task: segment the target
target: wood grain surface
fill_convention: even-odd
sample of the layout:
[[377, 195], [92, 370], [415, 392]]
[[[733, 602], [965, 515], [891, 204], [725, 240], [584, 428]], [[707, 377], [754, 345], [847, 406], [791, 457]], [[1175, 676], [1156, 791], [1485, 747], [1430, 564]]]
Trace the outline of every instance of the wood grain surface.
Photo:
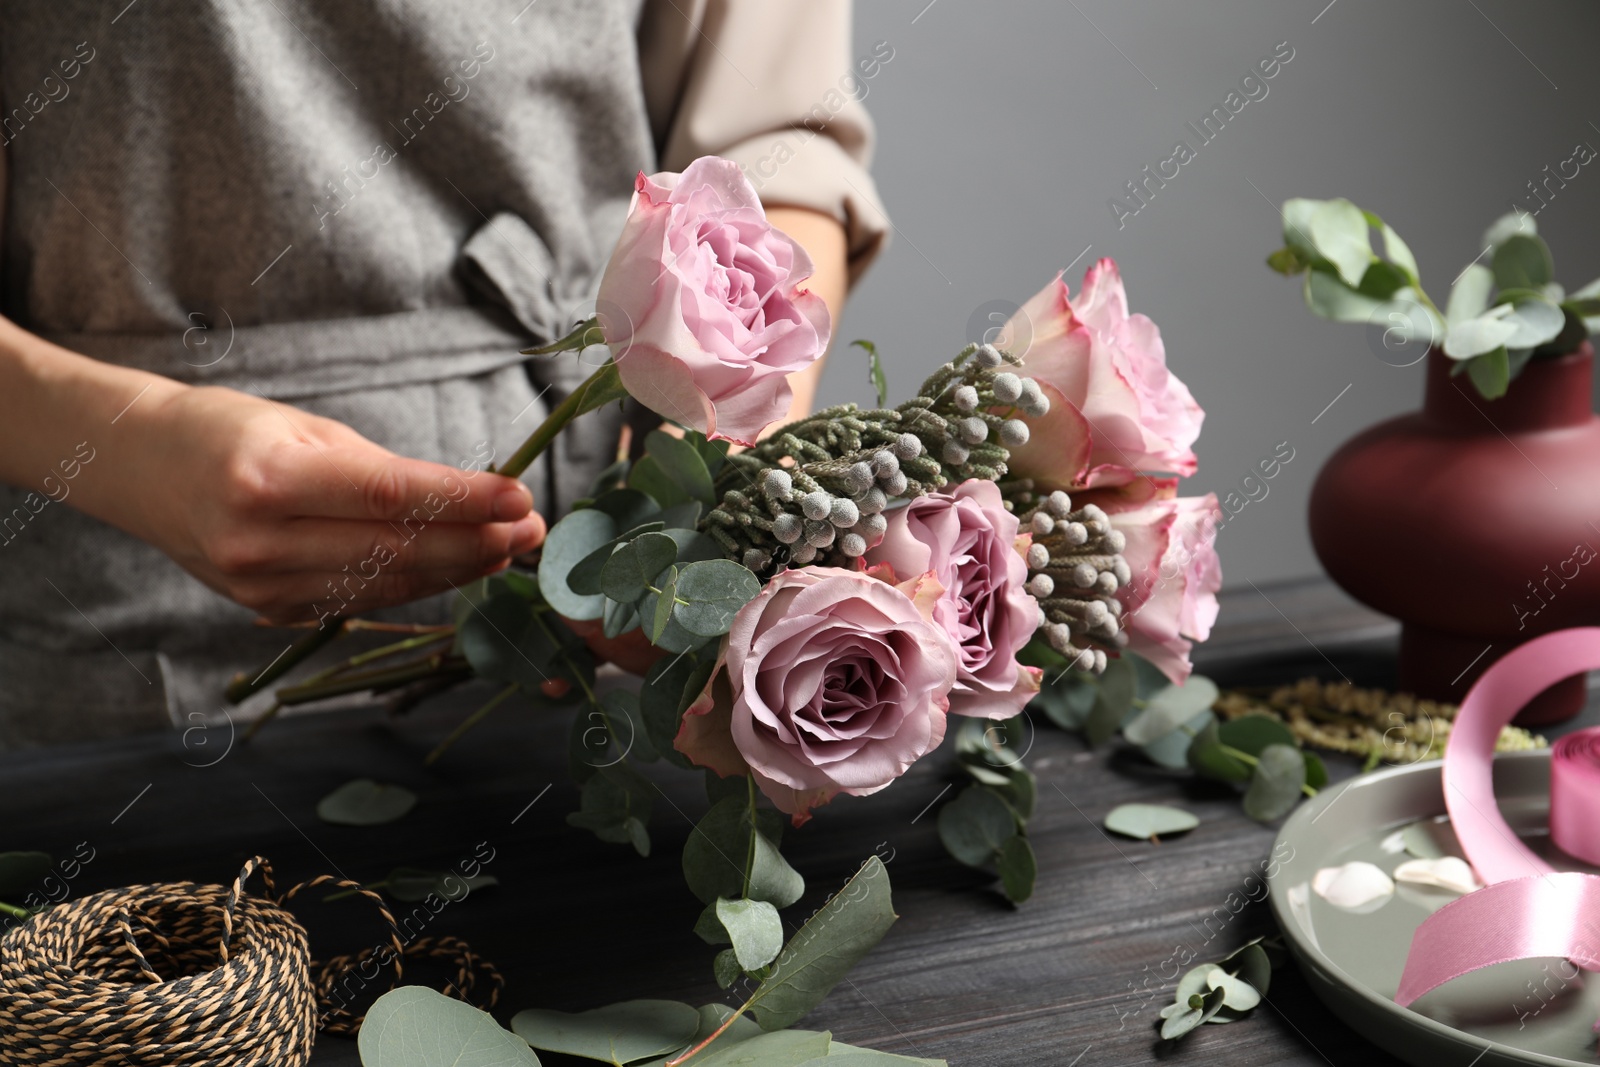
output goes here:
[[[85, 840], [97, 854], [70, 887], [75, 895], [132, 882], [183, 880], [227, 883], [252, 854], [269, 856], [283, 884], [326, 872], [373, 882], [398, 865], [446, 869], [467, 861], [486, 842], [494, 856], [485, 869], [502, 883], [412, 920], [429, 933], [459, 935], [500, 966], [508, 982], [498, 1018], [529, 1006], [577, 1010], [631, 997], [670, 997], [698, 1003], [725, 997], [710, 979], [712, 950], [690, 932], [700, 906], [684, 886], [678, 859], [686, 834], [707, 805], [697, 776], [650, 766], [661, 791], [652, 821], [653, 853], [647, 860], [563, 824], [578, 798], [565, 770], [566, 722], [536, 719], [510, 702], [430, 770], [421, 759], [483, 693], [456, 693], [398, 720], [371, 709], [303, 716], [271, 725], [253, 744], [228, 746], [230, 728], [0, 755], [5, 817], [4, 847], [68, 855]], [[808, 896], [789, 913], [803, 917], [874, 852], [887, 862], [900, 921], [805, 1024], [881, 1050], [946, 1059], [959, 1067], [1105, 1067], [1170, 1059], [1196, 1064], [1397, 1064], [1329, 1014], [1291, 966], [1277, 972], [1268, 1001], [1244, 1022], [1203, 1028], [1176, 1048], [1157, 1041], [1156, 1013], [1171, 997], [1174, 952], [1185, 947], [1207, 960], [1274, 928], [1265, 900], [1231, 913], [1229, 894], [1251, 895], [1275, 832], [1245, 818], [1231, 793], [1156, 770], [1112, 746], [1096, 750], [1044, 723], [1026, 758], [1041, 782], [1038, 811], [1029, 831], [1039, 857], [1038, 892], [1022, 907], [1009, 906], [988, 879], [949, 860], [937, 840], [934, 804], [951, 781], [944, 758], [926, 759], [893, 787], [869, 799], [842, 798], [785, 839], [785, 853], [808, 880]], [[1391, 680], [1393, 628], [1319, 584], [1230, 593], [1206, 669], [1223, 684], [1265, 684], [1311, 674], [1383, 685]], [[421, 796], [413, 813], [392, 825], [363, 828], [323, 825], [313, 813], [318, 798], [356, 776], [403, 784]], [[311, 900], [296, 905], [318, 956], [353, 951], [384, 936], [370, 904]], [[1159, 845], [1108, 837], [1098, 826], [1110, 807], [1132, 801], [1179, 803], [1201, 817], [1199, 829]], [[318, 1042], [314, 1064], [358, 1064], [354, 1041], [329, 1037]]]

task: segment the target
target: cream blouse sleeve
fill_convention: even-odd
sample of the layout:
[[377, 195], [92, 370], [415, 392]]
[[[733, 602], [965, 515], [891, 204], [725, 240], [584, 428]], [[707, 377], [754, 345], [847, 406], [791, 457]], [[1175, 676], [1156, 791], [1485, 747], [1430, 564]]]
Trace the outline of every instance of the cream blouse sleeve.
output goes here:
[[886, 59], [875, 50], [851, 56], [851, 0], [645, 0], [638, 31], [644, 90], [662, 168], [677, 171], [701, 155], [718, 154], [740, 164], [766, 204], [806, 207], [836, 217], [846, 230], [852, 283], [885, 244], [889, 223], [868, 170], [874, 141], [873, 125], [860, 100]]

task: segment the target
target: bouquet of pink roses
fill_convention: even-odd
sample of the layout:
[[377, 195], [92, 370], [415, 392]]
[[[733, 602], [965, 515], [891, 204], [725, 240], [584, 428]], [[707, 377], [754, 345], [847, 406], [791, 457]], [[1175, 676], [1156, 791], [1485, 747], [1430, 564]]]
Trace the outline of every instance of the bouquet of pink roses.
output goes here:
[[[535, 575], [514, 570], [476, 584], [461, 597], [455, 626], [401, 642], [276, 693], [281, 705], [359, 690], [485, 678], [540, 705], [576, 707], [569, 761], [582, 797], [569, 822], [648, 854], [653, 785], [635, 767], [656, 760], [705, 770], [712, 804], [685, 846], [684, 875], [706, 907], [696, 932], [724, 949], [714, 963], [719, 981], [774, 982], [799, 945], [784, 946], [778, 910], [798, 900], [805, 884], [778, 852], [784, 814], [797, 827], [835, 796], [877, 793], [938, 747], [958, 715], [958, 752], [978, 784], [940, 812], [940, 834], [961, 862], [996, 868], [1014, 901], [1031, 892], [1035, 862], [1024, 832], [1034, 795], [1032, 775], [994, 753], [1049, 674], [1097, 673], [1126, 650], [1142, 653], [1175, 683], [1187, 677], [1190, 641], [1205, 638], [1216, 612], [1215, 498], [1176, 498], [1178, 478], [1193, 472], [1202, 411], [1166, 367], [1159, 330], [1143, 315], [1130, 315], [1115, 263], [1093, 265], [1075, 301], [1058, 277], [988, 343], [967, 345], [903, 403], [889, 407], [875, 351], [864, 341], [879, 394], [875, 407], [836, 406], [764, 434], [789, 408], [788, 377], [822, 357], [831, 336], [826, 308], [801, 286], [812, 270], [804, 250], [767, 222], [754, 191], [733, 162], [705, 157], [680, 174], [640, 175], [634, 205], [599, 289], [596, 316], [533, 355], [556, 357], [604, 345], [606, 359], [499, 470], [516, 476], [576, 417], [629, 396], [683, 430], [650, 432], [641, 459], [620, 459], [550, 531]], [[834, 923], [828, 968], [848, 967], [883, 931]], [[599, 655], [642, 670], [642, 688], [595, 690]], [[316, 633], [259, 685], [267, 684], [329, 635]], [[887, 875], [872, 860], [858, 877], [881, 883], [887, 920]], [[373, 669], [374, 660], [413, 651], [426, 657]]]

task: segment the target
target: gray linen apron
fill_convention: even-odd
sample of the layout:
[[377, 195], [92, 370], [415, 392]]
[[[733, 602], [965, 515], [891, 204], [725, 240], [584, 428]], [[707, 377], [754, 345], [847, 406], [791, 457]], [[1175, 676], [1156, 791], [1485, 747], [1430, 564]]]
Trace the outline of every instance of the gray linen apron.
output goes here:
[[[339, 420], [399, 454], [457, 465], [509, 452], [585, 373], [573, 358], [525, 364], [517, 351], [586, 315], [639, 172], [655, 162], [634, 40], [639, 0], [375, 0], [228, 2], [221, 0], [55, 0], [0, 7], [0, 136], [9, 166], [0, 275], [0, 311], [22, 326], [80, 353], [189, 382], [234, 387]], [[190, 724], [218, 712], [220, 687], [232, 672], [266, 663], [286, 645], [284, 634], [252, 626], [252, 614], [209, 591], [154, 548], [61, 504], [25, 506], [31, 488], [1, 487], [0, 563], [0, 748]], [[541, 511], [558, 515], [615, 453], [617, 415], [595, 412], [530, 480]], [[447, 605], [440, 599], [402, 610], [400, 618], [441, 618]], [[90, 449], [115, 449], [115, 425], [88, 440]]]

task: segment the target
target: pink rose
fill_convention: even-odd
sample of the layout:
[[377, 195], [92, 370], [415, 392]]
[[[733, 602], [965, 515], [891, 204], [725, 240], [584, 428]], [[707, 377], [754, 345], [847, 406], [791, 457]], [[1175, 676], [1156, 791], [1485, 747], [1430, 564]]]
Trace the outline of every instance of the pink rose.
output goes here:
[[755, 191], [736, 163], [715, 157], [702, 157], [679, 174], [639, 175], [632, 209], [601, 282], [597, 303], [599, 322], [627, 392], [659, 414], [715, 438], [751, 445], [764, 428], [786, 415], [792, 395], [786, 377], [811, 365], [828, 347], [830, 320], [822, 298], [797, 287], [814, 272], [810, 258], [793, 239], [769, 225]]
[[929, 620], [941, 587], [927, 574], [896, 587], [857, 571], [814, 566], [781, 572], [737, 615], [723, 647], [723, 658], [706, 692], [687, 712], [674, 746], [696, 763], [726, 776], [749, 773], [775, 805], [801, 823], [836, 794], [868, 795], [884, 788], [943, 740], [957, 653], [943, 628]]
[[1216, 496], [1174, 498], [1176, 479], [1140, 479], [1113, 493], [1083, 494], [1083, 503], [1095, 502], [1107, 512], [1113, 527], [1126, 535], [1125, 557], [1133, 580], [1117, 594], [1124, 605], [1124, 630], [1129, 638], [1128, 648], [1150, 660], [1173, 682], [1180, 684], [1190, 675], [1192, 642], [1205, 641], [1218, 614], [1217, 592], [1221, 585], [1220, 563], [1214, 545], [1219, 508]]
[[1107, 257], [1089, 268], [1075, 304], [1060, 276], [1027, 303], [1007, 323], [997, 344], [1023, 359], [1025, 373], [1037, 379], [1052, 405], [1049, 414], [1033, 422], [1030, 442], [1012, 452], [1011, 471], [1018, 476], [1039, 478], [1052, 484], [1088, 487], [1125, 484], [1139, 473], [1193, 474], [1198, 463], [1190, 447], [1198, 437], [1204, 414], [1182, 382], [1167, 370], [1160, 331], [1146, 315], [1129, 315], [1124, 289], [1115, 262]]
[[863, 558], [870, 565], [887, 565], [896, 576], [930, 572], [945, 589], [933, 609], [933, 620], [948, 633], [957, 650], [958, 666], [949, 709], [952, 713], [1000, 719], [1017, 715], [1039, 689], [1039, 671], [1017, 663], [1016, 654], [1031, 638], [1039, 618], [1038, 602], [1026, 592], [1027, 564], [1015, 548], [1020, 524], [1015, 515], [1005, 509], [999, 489], [991, 481], [967, 480], [949, 491], [914, 498], [904, 507], [888, 513], [888, 528], [881, 542]]

